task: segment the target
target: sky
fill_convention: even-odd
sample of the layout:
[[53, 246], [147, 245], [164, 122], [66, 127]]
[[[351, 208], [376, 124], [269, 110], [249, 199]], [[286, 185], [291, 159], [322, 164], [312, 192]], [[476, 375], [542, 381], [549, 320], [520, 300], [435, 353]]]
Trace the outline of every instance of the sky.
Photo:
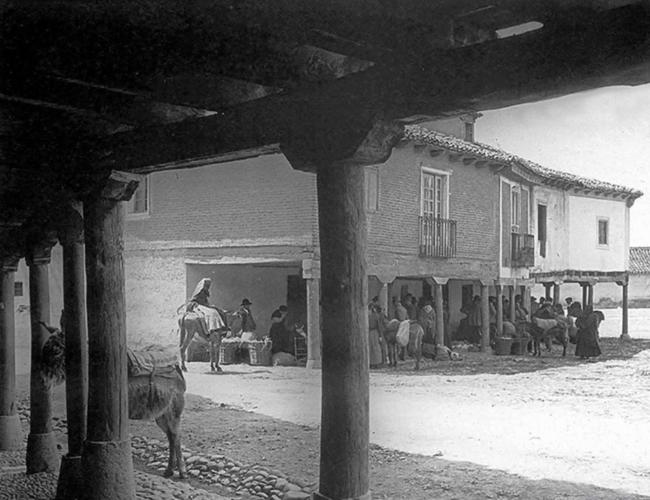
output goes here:
[[644, 196], [638, 199], [631, 209], [630, 238], [631, 246], [650, 246], [650, 84], [633, 87], [608, 87], [566, 96], [555, 99], [484, 112], [476, 123], [475, 135], [477, 140], [529, 159], [547, 167], [643, 190]]

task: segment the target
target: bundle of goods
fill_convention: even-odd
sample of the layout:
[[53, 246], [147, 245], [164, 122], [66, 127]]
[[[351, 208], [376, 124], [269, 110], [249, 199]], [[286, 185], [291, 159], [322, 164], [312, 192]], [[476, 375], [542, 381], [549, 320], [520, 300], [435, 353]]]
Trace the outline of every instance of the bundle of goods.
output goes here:
[[257, 341], [249, 341], [248, 346], [250, 361], [250, 365], [261, 366], [271, 366], [272, 352], [271, 353], [272, 343], [268, 337], [263, 340]]
[[221, 341], [219, 352], [219, 363], [225, 365], [229, 364], [233, 364], [237, 362], [237, 350], [240, 348], [241, 342], [239, 338], [226, 338]]

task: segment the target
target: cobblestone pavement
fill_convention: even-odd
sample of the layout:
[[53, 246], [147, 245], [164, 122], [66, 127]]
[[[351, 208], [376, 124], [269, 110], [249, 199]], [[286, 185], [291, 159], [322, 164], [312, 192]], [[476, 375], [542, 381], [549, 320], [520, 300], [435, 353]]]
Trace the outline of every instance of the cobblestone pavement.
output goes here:
[[[226, 500], [232, 498], [244, 500], [255, 498], [267, 500], [303, 500], [309, 498], [309, 488], [289, 482], [277, 471], [273, 471], [254, 465], [250, 466], [230, 459], [226, 456], [195, 453], [184, 447], [183, 453], [191, 482], [162, 477], [168, 458], [167, 442], [140, 436], [132, 436], [131, 443], [135, 462], [150, 470], [156, 470], [158, 474], [135, 470], [136, 498], [144, 500]], [[0, 452], [0, 500], [47, 500], [55, 497], [58, 474], [44, 473], [26, 475], [25, 470], [25, 442], [21, 450]], [[25, 440], [28, 433], [29, 410], [21, 400], [18, 411], [23, 427]], [[67, 424], [65, 418], [53, 417], [53, 429], [61, 439], [65, 436]], [[231, 493], [227, 497], [202, 488], [201, 483], [210, 489], [220, 488]]]
[[[53, 499], [56, 492], [57, 474], [42, 473], [26, 475], [22, 466], [20, 472], [14, 469], [0, 468], [0, 500], [46, 500]], [[227, 500], [227, 498], [195, 487], [185, 482], [180, 482], [136, 470], [135, 474], [136, 488], [136, 499], [141, 500]]]

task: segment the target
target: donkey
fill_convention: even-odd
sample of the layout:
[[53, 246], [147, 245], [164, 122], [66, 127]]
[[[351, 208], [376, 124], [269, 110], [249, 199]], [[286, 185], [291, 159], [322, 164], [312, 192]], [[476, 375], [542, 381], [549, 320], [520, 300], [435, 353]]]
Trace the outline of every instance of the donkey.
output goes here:
[[541, 342], [546, 341], [549, 352], [551, 349], [552, 340], [555, 340], [563, 346], [563, 351], [562, 356], [565, 357], [569, 340], [569, 322], [567, 318], [558, 315], [555, 319], [549, 319], [533, 318], [533, 323], [526, 323], [526, 330], [531, 334], [533, 347], [533, 356], [541, 356]]
[[[399, 326], [399, 320], [388, 321], [386, 317], [382, 315], [379, 325], [380, 332], [387, 346], [389, 366], [397, 367], [397, 352], [398, 348], [397, 341], [397, 333]], [[409, 340], [406, 348], [408, 353], [411, 357], [415, 357], [415, 370], [419, 370], [422, 356], [422, 340], [425, 332], [420, 324], [412, 320], [409, 325]]]
[[203, 316], [200, 312], [194, 311], [183, 311], [180, 307], [178, 311], [178, 321], [180, 336], [180, 345], [181, 367], [183, 371], [187, 371], [186, 362], [186, 352], [196, 333], [210, 344], [209, 350], [211, 371], [221, 372], [223, 371], [219, 364], [219, 352], [222, 339], [229, 333], [230, 329], [237, 320], [241, 320], [241, 315], [236, 311], [231, 313], [225, 312], [221, 315], [226, 325], [222, 330], [208, 331], [207, 325]]
[[[169, 444], [169, 458], [168, 465], [164, 473], [164, 477], [171, 477], [174, 473], [174, 468], [178, 469], [180, 479], [186, 477], [186, 468], [181, 449], [180, 428], [180, 422], [185, 403], [184, 396], [186, 389], [185, 380], [179, 366], [176, 364], [172, 366], [156, 366], [155, 371], [145, 375], [134, 375], [129, 370], [128, 383], [128, 404], [129, 418], [139, 420], [154, 420], [167, 436]], [[41, 377], [51, 386], [61, 384], [65, 379], [65, 334], [59, 329], [40, 323], [52, 334], [42, 347], [42, 356]], [[129, 358], [146, 352], [129, 351]]]

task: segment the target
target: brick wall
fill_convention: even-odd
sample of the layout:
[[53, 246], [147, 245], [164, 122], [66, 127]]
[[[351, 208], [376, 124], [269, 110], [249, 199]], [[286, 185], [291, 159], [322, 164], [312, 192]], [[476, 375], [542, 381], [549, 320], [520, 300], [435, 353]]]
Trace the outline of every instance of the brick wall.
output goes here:
[[283, 156], [278, 154], [229, 163], [189, 169], [156, 173], [149, 176], [150, 194], [150, 214], [143, 218], [128, 218], [125, 231], [127, 238], [151, 242], [170, 241], [183, 241], [190, 247], [192, 242], [253, 239], [258, 240], [271, 240], [279, 238], [305, 237], [311, 240], [315, 218], [316, 190], [315, 175], [294, 170]]
[[[496, 277], [498, 260], [498, 225], [499, 177], [488, 168], [467, 167], [461, 162], [451, 162], [446, 154], [433, 158], [429, 154], [427, 148], [407, 144], [396, 148], [388, 161], [378, 167], [380, 172], [379, 195], [379, 211], [368, 214], [369, 234], [368, 238], [370, 270], [378, 266], [386, 272], [391, 265], [403, 275], [424, 273], [473, 278], [484, 277]], [[421, 177], [421, 167], [427, 167], [449, 173], [449, 208], [448, 217], [457, 221], [457, 253], [455, 258], [447, 259], [419, 258], [419, 228]]]

